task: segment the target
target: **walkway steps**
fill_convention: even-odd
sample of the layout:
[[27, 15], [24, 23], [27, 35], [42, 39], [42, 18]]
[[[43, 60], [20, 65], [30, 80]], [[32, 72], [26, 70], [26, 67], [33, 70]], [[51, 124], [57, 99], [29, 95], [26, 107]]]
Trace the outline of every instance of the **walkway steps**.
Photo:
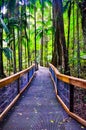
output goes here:
[[55, 94], [54, 88], [52, 82], [50, 78], [49, 71], [48, 69], [43, 67], [39, 67], [39, 71], [37, 71], [35, 76], [32, 82], [25, 92], [23, 94], [15, 105], [12, 109], [7, 115], [3, 121], [3, 122], [0, 123], [0, 130], [86, 130], [83, 126], [67, 115], [67, 114], [61, 106], [57, 100]]

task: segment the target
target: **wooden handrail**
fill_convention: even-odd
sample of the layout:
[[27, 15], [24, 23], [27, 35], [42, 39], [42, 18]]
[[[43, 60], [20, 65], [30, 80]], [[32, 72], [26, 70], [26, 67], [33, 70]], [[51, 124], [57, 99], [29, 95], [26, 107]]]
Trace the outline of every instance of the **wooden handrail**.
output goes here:
[[[77, 78], [70, 76], [65, 75], [60, 73], [56, 68], [57, 67], [55, 67], [51, 64], [48, 65], [53, 69], [53, 70], [58, 79], [60, 79], [62, 81], [75, 86], [75, 87], [84, 88], [86, 89], [86, 80], [85, 80], [78, 78]], [[56, 96], [58, 100], [61, 104], [62, 106], [69, 115], [80, 123], [86, 127], [86, 120], [83, 119], [79, 116], [69, 110], [69, 109], [62, 100], [58, 94], [58, 90], [57, 89], [56, 84], [51, 74], [51, 78], [54, 84]]]
[[0, 88], [1, 88], [7, 85], [16, 80], [20, 77], [26, 73], [31, 70], [31, 68], [35, 66], [34, 63], [33, 65], [26, 69], [19, 72], [15, 74], [0, 80]]
[[[29, 68], [19, 72], [13, 75], [8, 77], [1, 80], [0, 81], [0, 88], [2, 88], [9, 84], [18, 79], [23, 75], [29, 71], [34, 67], [35, 67], [34, 63], [33, 65], [29, 67]], [[29, 85], [33, 78], [35, 73], [33, 73], [32, 78], [31, 76], [28, 82], [19, 92], [16, 96], [9, 104], [0, 115], [0, 121], [2, 121], [4, 117], [7, 113], [17, 101], [21, 95], [26, 89]]]
[[64, 74], [62, 74], [51, 64], [48, 65], [54, 70], [54, 71], [58, 79], [60, 79], [62, 81], [75, 86], [75, 87], [84, 88], [86, 89], [86, 80], [79, 78], [74, 77], [72, 76], [68, 76]]

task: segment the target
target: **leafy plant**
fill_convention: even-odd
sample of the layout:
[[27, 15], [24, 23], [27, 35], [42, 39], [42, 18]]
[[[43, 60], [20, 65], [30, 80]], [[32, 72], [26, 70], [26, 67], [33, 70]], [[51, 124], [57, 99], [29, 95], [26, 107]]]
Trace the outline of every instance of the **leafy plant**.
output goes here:
[[8, 60], [12, 59], [12, 50], [10, 48], [6, 47], [2, 48], [2, 49], [5, 55]]

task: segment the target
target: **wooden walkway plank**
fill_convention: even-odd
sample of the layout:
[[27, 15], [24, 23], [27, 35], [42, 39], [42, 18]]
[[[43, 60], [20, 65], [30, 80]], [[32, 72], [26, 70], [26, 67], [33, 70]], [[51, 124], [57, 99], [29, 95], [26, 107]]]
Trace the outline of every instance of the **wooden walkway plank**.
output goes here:
[[37, 71], [35, 76], [30, 86], [23, 94], [15, 105], [12, 109], [8, 114], [6, 118], [0, 124], [0, 130], [83, 130], [81, 129], [86, 130], [86, 128], [82, 126], [76, 121], [70, 117], [68, 115], [61, 106], [57, 100], [56, 95], [55, 97], [55, 92], [52, 81], [51, 81], [48, 69], [43, 67], [39, 67], [39, 71]]

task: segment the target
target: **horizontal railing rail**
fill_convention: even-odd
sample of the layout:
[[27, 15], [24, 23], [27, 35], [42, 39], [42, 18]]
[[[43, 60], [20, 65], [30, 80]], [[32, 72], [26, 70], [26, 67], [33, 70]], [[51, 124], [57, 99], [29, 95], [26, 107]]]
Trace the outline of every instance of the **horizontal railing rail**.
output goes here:
[[[52, 80], [53, 80], [54, 85], [57, 99], [59, 100], [63, 107], [69, 115], [78, 121], [83, 125], [86, 126], [86, 103], [84, 100], [83, 102], [83, 97], [85, 96], [86, 98], [86, 80], [78, 78], [77, 78], [70, 76], [65, 75], [60, 73], [52, 64], [49, 64], [49, 68]], [[84, 93], [84, 96], [83, 95]]]
[[19, 72], [13, 75], [8, 77], [1, 80], [0, 81], [0, 120], [2, 120], [6, 114], [11, 108], [13, 106], [20, 96], [28, 86], [30, 83], [35, 73], [35, 65], [30, 66], [29, 68]]

